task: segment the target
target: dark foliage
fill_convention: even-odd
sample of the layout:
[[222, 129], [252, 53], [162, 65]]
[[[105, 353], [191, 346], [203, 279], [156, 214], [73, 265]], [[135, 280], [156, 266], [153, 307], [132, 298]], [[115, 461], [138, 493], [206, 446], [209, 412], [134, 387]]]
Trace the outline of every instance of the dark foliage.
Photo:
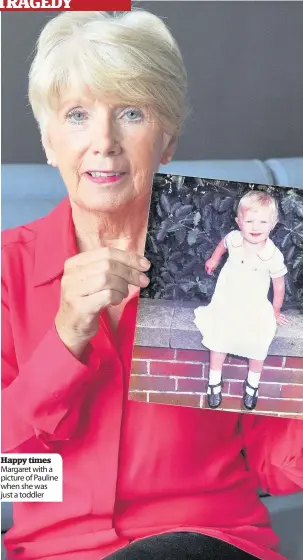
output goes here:
[[149, 286], [141, 292], [141, 297], [147, 298], [186, 301], [209, 302], [213, 293], [218, 275], [227, 257], [222, 259], [221, 264], [212, 276], [207, 275], [204, 268], [205, 262], [211, 255], [219, 241], [232, 229], [236, 229], [235, 216], [240, 198], [249, 190], [264, 190], [270, 193], [278, 202], [280, 220], [270, 237], [283, 253], [288, 270], [286, 278], [286, 291], [284, 308], [297, 308], [303, 312], [303, 192], [298, 189], [186, 177], [161, 174], [155, 174], [147, 234], [146, 255], [152, 264], [149, 274], [151, 281]]

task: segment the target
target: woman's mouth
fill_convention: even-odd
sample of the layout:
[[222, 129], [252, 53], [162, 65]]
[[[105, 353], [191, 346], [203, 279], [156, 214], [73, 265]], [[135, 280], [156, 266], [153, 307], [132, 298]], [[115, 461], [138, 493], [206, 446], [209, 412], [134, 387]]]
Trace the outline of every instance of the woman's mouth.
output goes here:
[[124, 172], [104, 171], [89, 171], [85, 173], [85, 176], [91, 181], [98, 184], [108, 184], [115, 183], [121, 179], [125, 174]]

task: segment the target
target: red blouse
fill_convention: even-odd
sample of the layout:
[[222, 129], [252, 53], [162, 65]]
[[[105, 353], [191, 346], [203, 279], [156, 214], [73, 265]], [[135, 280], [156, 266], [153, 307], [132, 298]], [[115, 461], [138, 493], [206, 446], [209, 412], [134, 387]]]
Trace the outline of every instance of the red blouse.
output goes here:
[[279, 541], [271, 529], [267, 510], [256, 493], [259, 486], [273, 494], [296, 492], [303, 487], [303, 425], [301, 421], [128, 401], [128, 384], [134, 333], [137, 301], [133, 298], [126, 306], [115, 335], [111, 332], [105, 311], [100, 318], [100, 330], [91, 342], [86, 364], [79, 362], [63, 345], [56, 332], [54, 320], [59, 304], [60, 284], [65, 260], [77, 252], [69, 202], [66, 198], [47, 217], [3, 233], [2, 340], [2, 452], [56, 452], [62, 454], [64, 473], [64, 499], [62, 503], [14, 503], [14, 525], [5, 538], [9, 559], [80, 560], [99, 560], [135, 539], [171, 530], [194, 530], [229, 542], [264, 560], [277, 560], [282, 558], [276, 551]]

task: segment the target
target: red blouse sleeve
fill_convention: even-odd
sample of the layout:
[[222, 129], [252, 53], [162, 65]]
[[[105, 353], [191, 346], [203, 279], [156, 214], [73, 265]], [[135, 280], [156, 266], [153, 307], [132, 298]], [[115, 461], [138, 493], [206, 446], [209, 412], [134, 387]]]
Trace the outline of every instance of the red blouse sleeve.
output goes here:
[[257, 478], [259, 486], [265, 491], [273, 495], [286, 494], [303, 490], [303, 421], [301, 420], [274, 417], [252, 416], [247, 414], [243, 414], [241, 420], [241, 424], [244, 442], [244, 450], [249, 470], [254, 472]]
[[3, 284], [2, 289], [2, 389], [2, 442], [1, 449], [2, 453], [18, 451], [21, 445], [34, 436], [39, 437], [46, 446], [53, 441], [69, 439], [76, 425], [81, 404], [85, 391], [85, 387], [89, 384], [91, 376], [99, 369], [100, 359], [89, 346], [85, 363], [78, 361], [67, 349], [61, 341], [54, 326], [49, 331], [34, 352], [28, 362], [18, 367], [10, 323], [7, 290]]

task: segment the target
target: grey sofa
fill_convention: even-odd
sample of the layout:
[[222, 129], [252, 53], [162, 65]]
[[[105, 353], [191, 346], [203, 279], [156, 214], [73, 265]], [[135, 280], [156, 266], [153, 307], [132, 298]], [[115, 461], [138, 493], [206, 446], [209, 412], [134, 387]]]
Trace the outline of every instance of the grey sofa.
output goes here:
[[[65, 189], [57, 170], [43, 164], [7, 164], [2, 166], [2, 229], [13, 227], [45, 215], [65, 196]], [[302, 158], [272, 159], [265, 162], [255, 159], [250, 160], [176, 161], [160, 168], [160, 172], [208, 178], [223, 179], [253, 183], [291, 186], [303, 188], [303, 156]]]
[[[10, 228], [30, 221], [45, 215], [65, 196], [65, 188], [57, 171], [47, 165], [23, 164], [8, 164], [2, 166], [2, 229]], [[160, 168], [161, 172], [167, 173], [246, 182], [264, 184], [271, 184], [303, 188], [303, 157], [301, 158], [271, 159], [264, 162], [256, 159], [247, 160], [213, 161], [176, 161]], [[303, 537], [302, 530], [303, 508], [303, 492], [292, 496], [274, 497], [268, 496], [263, 498], [271, 514], [273, 526], [280, 537], [281, 543], [281, 551], [288, 560], [303, 560]], [[2, 504], [2, 532], [6, 531], [12, 524], [12, 516], [11, 505], [7, 503]], [[5, 559], [5, 553], [2, 549], [2, 558]]]

